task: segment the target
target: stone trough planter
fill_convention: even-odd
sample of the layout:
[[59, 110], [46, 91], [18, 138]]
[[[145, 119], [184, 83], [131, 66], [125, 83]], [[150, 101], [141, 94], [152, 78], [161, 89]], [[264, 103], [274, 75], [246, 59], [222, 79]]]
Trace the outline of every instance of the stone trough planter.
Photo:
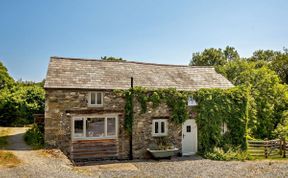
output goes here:
[[178, 151], [178, 148], [169, 149], [163, 150], [152, 150], [148, 148], [147, 151], [151, 153], [153, 157], [157, 159], [162, 158], [171, 158], [173, 155], [174, 157], [175, 151]]

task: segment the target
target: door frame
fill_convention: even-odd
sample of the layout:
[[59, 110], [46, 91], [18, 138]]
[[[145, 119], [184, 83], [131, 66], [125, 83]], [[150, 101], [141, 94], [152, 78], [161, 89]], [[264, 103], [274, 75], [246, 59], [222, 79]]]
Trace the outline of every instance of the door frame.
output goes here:
[[[185, 124], [186, 120], [182, 125], [181, 138], [181, 144], [182, 150], [181, 148], [182, 156], [186, 156], [195, 155], [197, 153], [198, 149], [198, 129], [197, 124], [195, 119], [188, 119], [192, 121], [191, 129], [193, 129], [193, 125], [195, 124], [196, 129], [195, 136], [196, 140], [194, 142], [196, 145], [196, 151], [194, 152], [188, 152], [184, 153], [183, 150], [184, 141], [183, 134], [184, 134], [183, 131], [184, 128], [183, 128]], [[191, 142], [192, 143], [193, 143], [192, 139]], [[193, 144], [190, 145], [193, 146]]]

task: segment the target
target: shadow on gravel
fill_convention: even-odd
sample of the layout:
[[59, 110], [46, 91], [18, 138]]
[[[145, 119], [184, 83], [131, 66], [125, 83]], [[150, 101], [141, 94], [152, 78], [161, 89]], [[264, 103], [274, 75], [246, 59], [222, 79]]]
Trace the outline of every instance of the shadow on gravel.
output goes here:
[[146, 163], [151, 162], [149, 163], [166, 162], [178, 162], [195, 160], [201, 160], [205, 159], [198, 155], [194, 155], [192, 156], [182, 156], [184, 157], [178, 156], [172, 157], [171, 159], [167, 158], [167, 159], [147, 159], [143, 159], [125, 160], [102, 160], [92, 161], [84, 162], [86, 161], [80, 162], [73, 162], [75, 166], [85, 166], [102, 165], [112, 164], [127, 163]]
[[32, 150], [32, 148], [25, 143], [24, 138], [24, 133], [19, 133], [17, 134], [5, 136], [0, 137], [1, 140], [2, 137], [6, 137], [4, 138], [7, 139], [8, 143], [8, 145], [4, 147], [0, 148], [0, 150], [8, 150], [6, 151], [12, 150], [23, 151]]

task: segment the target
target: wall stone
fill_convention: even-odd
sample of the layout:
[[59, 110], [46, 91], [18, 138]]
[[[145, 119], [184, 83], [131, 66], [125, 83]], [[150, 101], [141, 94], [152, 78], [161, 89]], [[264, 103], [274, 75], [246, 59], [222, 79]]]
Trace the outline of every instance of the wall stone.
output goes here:
[[[117, 147], [118, 151], [118, 159], [129, 159], [129, 137], [124, 127], [124, 116], [125, 98], [117, 96], [110, 90], [104, 90], [104, 105], [100, 108], [92, 108], [87, 106], [88, 90], [64, 89], [46, 89], [45, 116], [45, 143], [53, 147], [59, 147], [63, 152], [69, 156], [71, 152], [72, 141], [71, 136], [72, 117], [77, 115], [94, 114], [114, 113], [118, 114], [119, 123]], [[181, 152], [182, 124], [177, 125], [172, 122], [170, 116], [171, 113], [166, 104], [162, 103], [157, 108], [153, 108], [152, 102], [147, 104], [147, 113], [141, 113], [141, 108], [140, 103], [135, 100], [134, 103], [134, 113], [133, 136], [133, 158], [140, 159], [151, 158], [151, 156], [146, 150], [150, 144], [156, 141], [156, 137], [152, 137], [152, 120], [159, 118], [168, 118], [168, 138]]]
[[166, 136], [168, 140], [172, 142], [175, 147], [179, 148], [179, 152], [181, 149], [181, 143], [182, 127], [181, 123], [180, 125], [175, 124], [171, 121], [170, 117], [171, 111], [170, 113], [169, 109], [166, 104], [162, 103], [156, 108], [153, 108], [153, 104], [148, 102], [147, 107], [147, 112], [145, 113], [141, 113], [141, 106], [139, 102], [135, 101], [134, 102], [134, 112], [133, 135], [133, 157], [137, 159], [142, 159], [151, 158], [151, 155], [148, 153], [147, 148], [149, 148], [149, 145], [156, 142], [157, 137], [152, 137], [152, 120], [155, 119], [162, 119], [164, 118], [168, 120], [168, 135]]
[[118, 159], [127, 159], [129, 151], [129, 138], [126, 133], [124, 129], [124, 113], [125, 99], [121, 97], [116, 96], [112, 91], [104, 91], [104, 103], [103, 107], [99, 108], [94, 108], [88, 107], [87, 102], [88, 94], [89, 90], [74, 90], [46, 89], [45, 114], [45, 141], [49, 146], [54, 147], [59, 147], [63, 152], [69, 156], [71, 151], [71, 132], [72, 118], [73, 116], [89, 114], [104, 114], [111, 113], [118, 114], [119, 124], [118, 143], [117, 141], [118, 153]]

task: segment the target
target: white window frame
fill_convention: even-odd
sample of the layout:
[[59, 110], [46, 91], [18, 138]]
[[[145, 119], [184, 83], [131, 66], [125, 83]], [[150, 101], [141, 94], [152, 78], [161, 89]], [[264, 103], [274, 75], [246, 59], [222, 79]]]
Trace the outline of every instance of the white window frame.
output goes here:
[[[103, 107], [104, 99], [104, 93], [103, 92], [91, 91], [92, 92], [88, 92], [88, 107]], [[91, 104], [91, 94], [94, 93], [95, 93], [95, 104]], [[101, 93], [101, 99], [102, 103], [101, 104], [97, 104], [97, 101], [98, 93]]]
[[[90, 140], [107, 139], [116, 139], [118, 136], [118, 116], [116, 115], [87, 115], [85, 116], [78, 116], [72, 117], [72, 124], [71, 122], [72, 128], [71, 130], [72, 134], [72, 140]], [[86, 124], [87, 118], [104, 118], [104, 136], [98, 137], [88, 137], [86, 133], [86, 128], [87, 130]], [[107, 122], [108, 118], [115, 118], [115, 135], [107, 135]], [[79, 120], [82, 119], [84, 123], [83, 124], [83, 136], [78, 136], [81, 134], [75, 134], [74, 126], [75, 122], [75, 120]]]
[[197, 100], [194, 100], [192, 96], [189, 96], [188, 99], [187, 104], [188, 102], [188, 106], [196, 106], [199, 104], [195, 101]]
[[[155, 137], [167, 136], [168, 134], [168, 119], [153, 119], [152, 122], [152, 136]], [[161, 133], [161, 122], [164, 122], [164, 133]], [[156, 121], [158, 124], [158, 132], [160, 133], [155, 133], [155, 125]]]

